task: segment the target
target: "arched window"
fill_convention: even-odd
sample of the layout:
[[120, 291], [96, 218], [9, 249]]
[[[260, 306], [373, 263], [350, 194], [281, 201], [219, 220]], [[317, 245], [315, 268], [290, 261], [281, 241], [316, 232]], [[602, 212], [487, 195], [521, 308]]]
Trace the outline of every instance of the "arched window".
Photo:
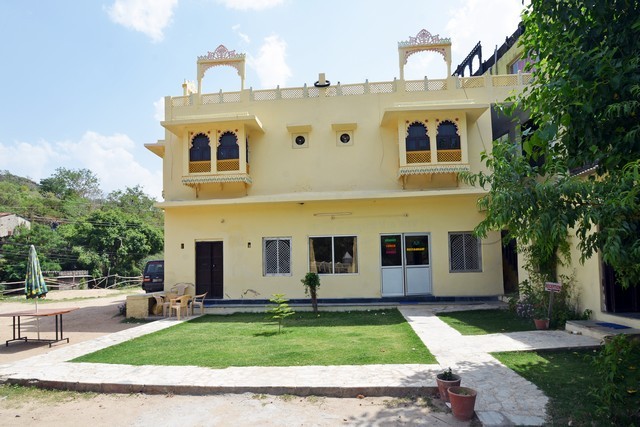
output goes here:
[[232, 132], [228, 131], [223, 133], [219, 139], [219, 144], [217, 148], [217, 160], [224, 160], [239, 159], [239, 149], [237, 141], [237, 136]]
[[210, 141], [208, 137], [203, 133], [199, 133], [193, 137], [190, 150], [189, 151], [189, 159], [191, 162], [202, 161], [211, 161], [211, 152], [209, 143]]
[[406, 146], [406, 160], [407, 164], [424, 163], [430, 163], [431, 161], [430, 142], [426, 127], [423, 123], [415, 122], [408, 126], [407, 130], [407, 134], [405, 142]]
[[437, 150], [460, 150], [460, 137], [458, 134], [458, 129], [456, 125], [452, 122], [448, 120], [444, 120], [438, 127], [437, 134]]
[[460, 138], [456, 124], [448, 120], [445, 120], [438, 126], [436, 139], [437, 147], [437, 158], [438, 162], [458, 162], [462, 159]]
[[410, 125], [407, 130], [406, 145], [406, 151], [426, 151], [430, 150], [430, 142], [426, 127], [423, 123], [415, 122]]

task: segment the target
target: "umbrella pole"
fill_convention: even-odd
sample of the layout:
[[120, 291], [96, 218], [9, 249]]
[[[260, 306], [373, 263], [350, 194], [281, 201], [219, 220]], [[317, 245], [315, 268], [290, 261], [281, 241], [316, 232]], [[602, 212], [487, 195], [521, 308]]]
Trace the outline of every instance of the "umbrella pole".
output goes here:
[[[38, 342], [40, 339], [40, 335], [39, 320], [39, 316], [36, 316], [37, 328], [37, 336]], [[38, 307], [37, 298], [35, 298], [36, 313], [38, 313]]]

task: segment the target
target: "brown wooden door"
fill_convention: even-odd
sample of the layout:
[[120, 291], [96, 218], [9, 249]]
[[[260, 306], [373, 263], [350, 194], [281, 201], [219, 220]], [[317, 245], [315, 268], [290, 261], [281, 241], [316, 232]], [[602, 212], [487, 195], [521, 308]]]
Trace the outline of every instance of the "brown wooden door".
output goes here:
[[223, 242], [196, 242], [196, 293], [201, 294], [207, 291], [207, 298], [220, 299], [224, 298], [223, 283]]

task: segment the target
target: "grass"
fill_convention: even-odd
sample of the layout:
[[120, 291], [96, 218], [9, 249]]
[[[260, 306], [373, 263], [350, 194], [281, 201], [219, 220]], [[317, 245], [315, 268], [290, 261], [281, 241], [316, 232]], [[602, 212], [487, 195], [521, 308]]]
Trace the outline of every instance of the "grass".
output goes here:
[[309, 312], [297, 313], [286, 320], [282, 333], [278, 333], [277, 323], [267, 321], [265, 314], [247, 313], [238, 313], [231, 315], [208, 315], [77, 358], [74, 362], [115, 363], [137, 365], [191, 365], [214, 368], [257, 366], [357, 365], [376, 364], [435, 364], [436, 360], [397, 310], [341, 312], [322, 312], [318, 315]]
[[598, 386], [599, 380], [593, 375], [593, 367], [586, 356], [596, 354], [594, 349], [582, 349], [578, 350], [567, 350], [524, 352], [508, 352], [492, 353], [495, 357], [508, 367], [540, 388], [550, 399], [550, 403], [547, 409], [549, 418], [547, 422], [551, 425], [591, 425], [593, 419], [593, 409], [597, 403], [594, 397], [589, 394], [590, 388]]
[[532, 320], [519, 317], [507, 310], [499, 309], [492, 309], [488, 310], [474, 310], [450, 312], [436, 314], [439, 318], [450, 326], [458, 331], [463, 335], [480, 335], [498, 333], [503, 333], [536, 330]]
[[35, 387], [7, 384], [0, 384], [0, 401], [8, 407], [19, 407], [25, 404], [25, 402], [37, 402], [38, 405], [44, 405], [65, 402], [82, 399], [87, 400], [94, 398], [97, 394], [88, 392], [82, 392], [55, 390], [48, 390]]

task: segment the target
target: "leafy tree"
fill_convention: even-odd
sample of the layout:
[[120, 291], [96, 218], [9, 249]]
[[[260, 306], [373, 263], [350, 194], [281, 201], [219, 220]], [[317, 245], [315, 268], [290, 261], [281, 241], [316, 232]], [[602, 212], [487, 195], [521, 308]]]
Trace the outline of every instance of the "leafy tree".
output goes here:
[[119, 209], [123, 212], [138, 216], [139, 218], [158, 226], [163, 226], [164, 217], [162, 211], [154, 206], [156, 200], [147, 195], [139, 185], [134, 187], [128, 187], [124, 190], [117, 190], [109, 193], [105, 202], [105, 206]]
[[91, 170], [87, 169], [81, 169], [73, 170], [61, 167], [56, 169], [56, 171], [51, 177], [40, 180], [41, 191], [52, 193], [61, 199], [63, 199], [74, 196], [91, 200], [99, 200], [102, 196], [99, 180]]
[[[516, 107], [529, 111], [534, 125], [524, 144], [524, 159], [518, 149], [501, 142], [494, 143], [492, 154], [484, 157], [490, 172], [464, 176], [466, 180], [490, 188], [490, 193], [479, 202], [488, 215], [475, 231], [480, 235], [504, 228], [523, 245], [528, 246], [528, 255], [533, 267], [553, 279], [557, 255], [568, 261], [568, 232], [573, 229], [580, 240], [581, 262], [598, 252], [614, 268], [623, 286], [640, 282], [640, 197], [640, 72], [640, 0], [533, 0], [522, 16], [526, 31], [520, 40], [527, 55], [534, 60], [532, 85], [513, 101]], [[576, 175], [576, 169], [594, 167], [596, 171], [587, 178]]]
[[134, 215], [128, 214], [115, 209], [106, 209], [93, 212], [84, 218], [72, 224], [66, 225], [62, 229], [67, 239], [73, 246], [73, 252], [78, 258], [80, 266], [89, 269], [94, 276], [105, 276], [110, 274], [131, 275], [140, 275], [140, 262], [149, 255], [160, 252], [163, 247], [163, 236], [162, 231], [159, 227], [148, 224]]
[[60, 234], [53, 230], [49, 226], [36, 223], [32, 223], [30, 229], [24, 227], [20, 227], [15, 234], [5, 240], [0, 247], [1, 251], [0, 264], [0, 281], [5, 281], [9, 282], [18, 281], [25, 280], [29, 249], [30, 244], [36, 247], [41, 267], [43, 271], [51, 270], [59, 271], [68, 260], [68, 255], [66, 243]]

